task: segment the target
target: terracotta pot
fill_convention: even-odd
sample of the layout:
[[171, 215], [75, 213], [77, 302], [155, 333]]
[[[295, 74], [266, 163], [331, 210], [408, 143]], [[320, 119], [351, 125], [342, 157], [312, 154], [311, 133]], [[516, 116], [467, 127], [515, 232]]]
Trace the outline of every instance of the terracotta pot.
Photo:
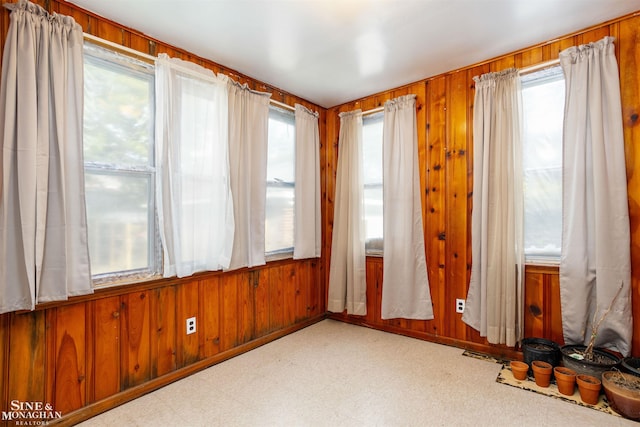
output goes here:
[[608, 371], [602, 374], [602, 383], [607, 399], [612, 409], [626, 418], [638, 421], [640, 420], [640, 378], [628, 373], [613, 371]]
[[515, 379], [520, 380], [526, 380], [528, 371], [529, 370], [529, 366], [527, 363], [519, 361], [511, 361], [510, 364], [511, 370]]
[[576, 376], [576, 381], [578, 385], [580, 396], [582, 401], [587, 404], [594, 405], [598, 403], [601, 386], [601, 381], [597, 378], [593, 376], [582, 374]]
[[538, 386], [543, 387], [549, 387], [551, 378], [552, 370], [553, 369], [551, 364], [540, 360], [534, 360], [531, 365], [534, 375], [535, 382]]
[[569, 368], [563, 367], [554, 367], [554, 374], [559, 392], [564, 395], [572, 396], [575, 390], [576, 372]]

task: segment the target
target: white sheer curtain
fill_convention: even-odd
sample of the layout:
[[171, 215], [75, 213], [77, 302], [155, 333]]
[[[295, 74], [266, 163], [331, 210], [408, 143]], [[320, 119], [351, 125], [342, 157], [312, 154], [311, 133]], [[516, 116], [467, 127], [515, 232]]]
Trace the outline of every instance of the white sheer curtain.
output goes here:
[[426, 265], [418, 157], [417, 126], [416, 122], [415, 95], [407, 95], [385, 103], [384, 108], [383, 137], [383, 217], [384, 255], [381, 317], [385, 319], [396, 318], [419, 319], [434, 319]]
[[85, 204], [82, 137], [83, 133], [83, 37], [81, 27], [70, 17], [48, 13], [40, 7], [27, 1], [3, 5], [12, 11], [3, 58], [0, 97], [0, 121], [2, 148], [0, 155], [2, 167], [0, 210], [0, 312], [34, 308], [37, 302], [64, 300], [69, 296], [87, 294], [93, 291], [90, 271]]
[[518, 70], [510, 69], [497, 73], [490, 73], [474, 78], [476, 85], [473, 132], [474, 144], [474, 174], [472, 228], [472, 266], [470, 284], [462, 320], [485, 336], [490, 343], [514, 346], [522, 338], [523, 324], [523, 269], [524, 265], [523, 242], [522, 131], [522, 110], [520, 80]]
[[321, 256], [321, 237], [320, 150], [318, 116], [318, 112], [313, 112], [299, 104], [295, 104], [295, 124], [296, 128], [295, 147], [295, 199], [294, 230], [294, 259], [314, 258]]
[[567, 344], [585, 344], [589, 341], [594, 314], [596, 322], [607, 309], [621, 286], [623, 287], [611, 310], [599, 328], [595, 345], [609, 347], [627, 356], [631, 350], [632, 324], [630, 276], [630, 236], [619, 78], [613, 37], [606, 37], [597, 42], [565, 50], [559, 54], [566, 82], [563, 165], [563, 227], [560, 283], [564, 339]]
[[265, 218], [269, 102], [270, 94], [250, 90], [245, 86], [228, 79], [229, 101], [229, 158], [231, 169], [231, 188], [234, 202], [235, 234], [230, 269], [265, 265]]
[[356, 111], [340, 114], [340, 124], [333, 233], [328, 292], [328, 310], [332, 312], [342, 312], [346, 309], [348, 314], [366, 315], [366, 263], [363, 195], [364, 191], [364, 184], [362, 162], [362, 111]]
[[164, 277], [185, 277], [199, 271], [218, 270], [229, 266], [234, 232], [233, 209], [229, 179], [228, 142], [228, 101], [226, 80], [217, 78], [211, 71], [192, 63], [169, 57], [162, 53], [156, 60], [156, 145], [157, 177], [156, 194], [164, 260]]

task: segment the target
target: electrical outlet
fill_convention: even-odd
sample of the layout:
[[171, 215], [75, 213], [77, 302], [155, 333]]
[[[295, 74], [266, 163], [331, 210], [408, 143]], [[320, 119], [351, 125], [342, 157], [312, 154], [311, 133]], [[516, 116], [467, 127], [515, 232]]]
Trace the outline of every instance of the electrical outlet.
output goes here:
[[456, 299], [456, 313], [463, 313], [465, 308], [465, 300], [463, 299]]
[[191, 317], [186, 319], [186, 334], [192, 334], [196, 332], [196, 317]]

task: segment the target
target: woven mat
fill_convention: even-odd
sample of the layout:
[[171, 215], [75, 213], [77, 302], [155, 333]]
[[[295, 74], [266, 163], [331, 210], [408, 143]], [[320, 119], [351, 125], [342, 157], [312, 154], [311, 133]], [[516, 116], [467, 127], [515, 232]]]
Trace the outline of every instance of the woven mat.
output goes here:
[[498, 376], [496, 382], [545, 395], [571, 403], [586, 407], [620, 417], [621, 416], [611, 409], [604, 394], [601, 394], [597, 405], [590, 405], [581, 401], [577, 385], [573, 396], [567, 396], [559, 393], [555, 381], [548, 387], [539, 387], [535, 382], [533, 378], [529, 377], [525, 380], [516, 380], [507, 364], [503, 364], [503, 367]]
[[510, 361], [507, 359], [499, 358], [489, 355], [477, 352], [470, 350], [466, 350], [463, 352], [463, 356], [469, 357], [494, 363], [498, 363], [503, 365], [508, 366]]

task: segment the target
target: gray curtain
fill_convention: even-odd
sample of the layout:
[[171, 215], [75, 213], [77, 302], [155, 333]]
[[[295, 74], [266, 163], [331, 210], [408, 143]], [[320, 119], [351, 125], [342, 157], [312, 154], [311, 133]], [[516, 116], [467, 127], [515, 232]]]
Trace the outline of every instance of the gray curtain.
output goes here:
[[422, 215], [420, 180], [418, 165], [418, 149], [415, 99], [416, 95], [406, 95], [385, 103], [384, 108], [383, 141], [383, 222], [384, 248], [383, 283], [381, 309], [381, 318], [433, 319], [433, 311], [427, 272]]
[[235, 232], [231, 262], [228, 269], [265, 265], [265, 220], [268, 136], [269, 101], [271, 94], [251, 90], [246, 86], [228, 79], [229, 101], [229, 158], [231, 191], [233, 196], [233, 207], [235, 222]]
[[560, 275], [563, 332], [566, 344], [587, 344], [591, 336], [591, 325], [600, 319], [615, 298], [613, 306], [598, 330], [595, 345], [607, 347], [626, 355], [630, 353], [632, 335], [630, 237], [625, 160], [619, 80], [613, 37], [606, 37], [597, 42], [564, 50], [560, 55], [561, 65], [565, 74], [566, 88], [563, 148], [563, 227]]
[[0, 130], [2, 174], [0, 208], [0, 312], [34, 308], [38, 302], [64, 300], [73, 295], [87, 294], [93, 291], [90, 271], [85, 204], [82, 137], [83, 132], [83, 36], [81, 28], [72, 18], [56, 14], [51, 15], [39, 6], [23, 0], [13, 4], [4, 4], [12, 13], [4, 51], [0, 92]]
[[361, 110], [340, 114], [340, 127], [334, 215], [330, 269], [328, 289], [328, 312], [342, 312], [346, 309], [348, 314], [365, 315], [367, 311], [366, 304], [366, 263], [364, 217], [364, 185], [362, 139], [362, 114]]
[[320, 166], [320, 148], [318, 114], [297, 103], [295, 109], [295, 179], [294, 250], [293, 259], [299, 259], [321, 257], [321, 209]]
[[475, 329], [491, 343], [515, 346], [522, 336], [523, 326], [523, 279], [524, 275], [523, 232], [522, 140], [521, 118], [522, 112], [520, 78], [517, 70], [511, 69], [473, 78], [476, 83], [473, 130], [474, 150], [474, 174], [472, 228], [472, 263], [470, 283], [462, 320]]

